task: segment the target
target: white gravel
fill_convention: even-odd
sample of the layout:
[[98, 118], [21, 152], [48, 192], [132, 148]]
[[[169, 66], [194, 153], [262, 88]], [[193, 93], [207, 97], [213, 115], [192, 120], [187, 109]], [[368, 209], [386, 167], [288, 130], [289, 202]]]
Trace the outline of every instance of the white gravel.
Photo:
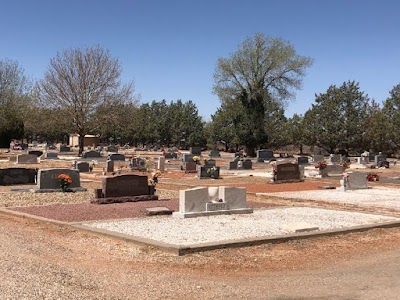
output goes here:
[[263, 210], [255, 210], [253, 214], [231, 215], [226, 215], [181, 219], [170, 217], [157, 217], [149, 219], [137, 219], [118, 221], [105, 221], [82, 224], [91, 227], [116, 232], [124, 234], [153, 240], [170, 244], [183, 246], [206, 243], [249, 238], [273, 236], [294, 233], [294, 229], [290, 229], [291, 225], [305, 223], [310, 225], [319, 227], [319, 230], [325, 230], [371, 224], [400, 220], [400, 218], [354, 212], [332, 210], [315, 208], [297, 207], [285, 208]]
[[344, 191], [337, 189], [328, 190], [308, 191], [285, 192], [267, 193], [260, 193], [257, 195], [271, 196], [283, 198], [296, 199], [309, 200], [322, 201], [336, 203], [346, 203], [364, 207], [389, 208], [389, 209], [400, 210], [400, 199], [399, 194], [400, 190], [395, 188], [375, 187], [374, 188]]

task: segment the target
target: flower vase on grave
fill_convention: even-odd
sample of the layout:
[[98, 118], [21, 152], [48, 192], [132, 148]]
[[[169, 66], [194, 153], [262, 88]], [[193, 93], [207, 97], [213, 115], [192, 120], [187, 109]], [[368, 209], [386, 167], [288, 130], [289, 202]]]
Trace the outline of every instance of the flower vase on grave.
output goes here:
[[209, 187], [208, 189], [208, 193], [210, 202], [215, 203], [220, 202], [218, 198], [219, 196], [219, 187]]

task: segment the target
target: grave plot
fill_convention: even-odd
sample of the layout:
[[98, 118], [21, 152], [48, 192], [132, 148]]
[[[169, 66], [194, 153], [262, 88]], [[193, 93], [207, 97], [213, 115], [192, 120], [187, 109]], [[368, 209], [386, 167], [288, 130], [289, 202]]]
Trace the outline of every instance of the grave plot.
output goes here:
[[275, 197], [289, 199], [296, 199], [326, 202], [344, 204], [350, 204], [362, 207], [371, 207], [395, 210], [400, 210], [400, 206], [399, 195], [400, 189], [381, 187], [375, 187], [370, 189], [362, 188], [363, 189], [345, 190], [336, 189], [324, 190], [303, 191], [289, 192], [263, 193], [257, 193], [257, 196], [266, 197]]
[[[351, 230], [363, 230], [370, 227], [387, 226], [400, 222], [400, 218], [355, 212], [329, 210], [327, 209], [299, 207], [262, 210], [257, 210], [250, 214], [207, 216], [183, 219], [170, 217], [141, 218], [129, 220], [83, 223], [75, 226], [79, 228], [116, 236], [129, 240], [158, 247], [167, 251], [173, 252], [179, 255], [192, 252], [202, 251], [233, 246], [245, 246], [282, 240], [292, 239], [301, 236], [338, 232], [342, 233]], [[312, 231], [305, 233], [301, 231]]]

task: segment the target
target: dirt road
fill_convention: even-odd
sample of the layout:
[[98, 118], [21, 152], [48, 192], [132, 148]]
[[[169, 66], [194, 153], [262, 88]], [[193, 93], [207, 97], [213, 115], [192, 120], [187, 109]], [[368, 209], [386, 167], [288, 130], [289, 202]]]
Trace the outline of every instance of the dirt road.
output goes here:
[[4, 215], [0, 215], [0, 299], [278, 299], [282, 300], [307, 299], [398, 299], [400, 294], [399, 276], [400, 272], [400, 229], [378, 229], [367, 232], [327, 238], [320, 238], [287, 243], [246, 248], [218, 250], [179, 257], [169, 255], [147, 247], [142, 247], [118, 240], [41, 222]]

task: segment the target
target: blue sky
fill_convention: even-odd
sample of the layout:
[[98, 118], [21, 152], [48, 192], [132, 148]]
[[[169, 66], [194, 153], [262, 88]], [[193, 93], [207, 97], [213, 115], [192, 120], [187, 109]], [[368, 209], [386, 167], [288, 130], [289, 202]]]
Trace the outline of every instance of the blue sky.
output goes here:
[[76, 0], [62, 1], [0, 0], [1, 13], [0, 22], [0, 58], [16, 60], [34, 80], [42, 78], [52, 57], [59, 51], [77, 47], [82, 48], [98, 45], [110, 50], [112, 56], [119, 59], [123, 69], [123, 81], [134, 80], [136, 93], [141, 95], [141, 102], [172, 100], [194, 101], [203, 117], [208, 120], [220, 105], [219, 99], [212, 92], [214, 70], [219, 57], [229, 57], [246, 38], [258, 32], [273, 37], [280, 37], [292, 43], [299, 54], [313, 57], [314, 63], [304, 78], [302, 90], [297, 91], [296, 98], [289, 102], [286, 108], [286, 114], [289, 118], [295, 113], [304, 114], [315, 100], [315, 93], [324, 93], [331, 84], [339, 85], [348, 80], [359, 82], [361, 90], [380, 103], [387, 98], [391, 89], [400, 82], [400, 20], [398, 16], [400, 2], [393, 0], [334, 0], [330, 1], [316, 0], [250, 0], [246, 1], [210, 0], [148, 0], [134, 1], [116, 0], [112, 1]]

